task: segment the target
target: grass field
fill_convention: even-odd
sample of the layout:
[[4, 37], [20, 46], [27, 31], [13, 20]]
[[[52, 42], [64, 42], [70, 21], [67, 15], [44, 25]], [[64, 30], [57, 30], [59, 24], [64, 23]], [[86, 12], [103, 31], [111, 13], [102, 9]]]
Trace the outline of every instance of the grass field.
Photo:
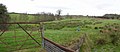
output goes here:
[[[105, 34], [106, 36], [106, 33], [102, 33], [99, 31], [103, 29], [107, 29], [108, 28], [104, 28], [104, 27], [108, 25], [112, 25], [115, 26], [112, 24], [120, 24], [120, 20], [114, 19], [115, 20], [111, 19], [103, 19], [87, 18], [79, 18], [77, 19], [66, 19], [57, 21], [45, 22], [44, 25], [46, 30], [45, 31], [45, 37], [46, 37], [55, 42], [66, 47], [68, 47], [74, 44], [75, 43], [77, 43], [77, 41], [81, 36], [82, 35], [87, 34], [90, 38], [90, 39], [92, 42], [93, 46], [91, 46], [91, 51], [94, 52], [96, 51], [101, 52], [101, 49], [104, 52], [110, 52], [111, 50], [117, 52], [119, 52], [120, 50], [120, 46], [116, 46], [111, 43], [110, 40], [111, 42], [111, 38], [104, 38], [103, 40], [105, 39], [107, 43], [102, 42], [105, 44], [98, 44], [96, 43], [100, 41], [96, 41], [98, 40], [102, 37], [108, 37], [103, 35]], [[34, 43], [34, 42], [30, 37], [29, 38], [27, 34], [19, 29], [20, 30], [15, 31], [17, 32], [12, 31], [8, 31], [1, 36], [0, 39], [1, 40], [0, 43], [0, 51], [5, 52], [11, 51], [12, 49], [16, 51], [16, 50], [15, 50], [17, 46], [17, 49], [21, 46], [20, 45], [24, 44], [24, 45], [21, 49], [21, 51], [26, 52], [36, 52], [41, 51], [38, 49], [41, 49], [41, 46], [37, 45], [39, 44]], [[40, 43], [41, 43], [41, 39], [40, 34], [38, 31], [33, 31], [32, 36]], [[1, 43], [6, 42], [6, 44], [8, 44], [10, 48], [5, 48], [8, 47], [4, 44]], [[81, 48], [88, 49], [84, 47], [85, 45]], [[78, 27], [80, 31], [77, 31]], [[37, 49], [35, 49], [31, 47], [35, 47]], [[103, 28], [99, 28], [100, 27], [101, 27]], [[26, 41], [25, 43], [23, 42]], [[96, 26], [96, 30], [95, 28]], [[29, 30], [28, 32], [30, 32]], [[110, 41], [108, 41], [109, 39]], [[15, 33], [17, 34], [14, 34]]]

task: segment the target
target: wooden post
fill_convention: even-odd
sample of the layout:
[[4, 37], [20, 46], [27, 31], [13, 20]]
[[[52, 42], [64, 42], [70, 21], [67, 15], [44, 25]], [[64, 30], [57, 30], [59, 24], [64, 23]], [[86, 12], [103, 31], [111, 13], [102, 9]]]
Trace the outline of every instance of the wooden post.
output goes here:
[[45, 47], [44, 42], [44, 27], [43, 23], [40, 23], [40, 29], [42, 41], [42, 47], [44, 48]]

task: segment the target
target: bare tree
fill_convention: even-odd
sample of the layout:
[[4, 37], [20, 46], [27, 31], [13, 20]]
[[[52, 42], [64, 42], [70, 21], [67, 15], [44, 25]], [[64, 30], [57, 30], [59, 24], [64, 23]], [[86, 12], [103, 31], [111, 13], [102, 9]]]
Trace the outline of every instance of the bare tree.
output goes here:
[[61, 19], [60, 18], [60, 16], [62, 11], [63, 10], [59, 9], [55, 12], [57, 12], [56, 16], [57, 15], [55, 18], [55, 20]]
[[60, 16], [60, 15], [62, 11], [63, 10], [59, 9], [56, 11], [58, 16]]

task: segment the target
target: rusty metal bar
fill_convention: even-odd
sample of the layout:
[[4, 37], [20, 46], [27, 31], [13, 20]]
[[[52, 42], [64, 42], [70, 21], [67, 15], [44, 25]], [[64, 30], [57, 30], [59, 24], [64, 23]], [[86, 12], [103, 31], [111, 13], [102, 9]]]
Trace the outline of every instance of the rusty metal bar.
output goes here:
[[[7, 31], [5, 30], [4, 29], [0, 35], [1, 36]], [[11, 24], [8, 25], [8, 26], [9, 27]]]
[[[28, 39], [29, 36], [28, 35], [24, 43], [20, 46], [18, 50], [20, 50], [25, 44]], [[32, 28], [32, 31], [28, 34], [32, 34], [33, 30]]]
[[5, 32], [7, 30], [2, 31], [2, 33], [0, 35], [1, 37]]
[[[45, 21], [42, 21], [38, 22], [13, 22], [1, 23], [0, 24], [40, 24], [42, 22], [47, 22]], [[55, 23], [46, 23], [49, 24], [57, 24]], [[75, 23], [66, 23], [69, 24], [77, 24]]]
[[[0, 23], [0, 24], [39, 24], [40, 22], [11, 22], [11, 23], [9, 22], [8, 23]], [[42, 21], [41, 21], [42, 22]]]
[[76, 52], [74, 50], [66, 48], [56, 43], [55, 43], [52, 41], [44, 37], [43, 36], [44, 40], [46, 40], [51, 43], [63, 50], [67, 52]]
[[4, 44], [5, 44], [6, 47], [9, 47], [8, 43], [1, 40], [0, 41]]
[[38, 41], [34, 39], [23, 27], [19, 24], [17, 25], [24, 30], [35, 42], [39, 45], [41, 44], [38, 42], [36, 42]]

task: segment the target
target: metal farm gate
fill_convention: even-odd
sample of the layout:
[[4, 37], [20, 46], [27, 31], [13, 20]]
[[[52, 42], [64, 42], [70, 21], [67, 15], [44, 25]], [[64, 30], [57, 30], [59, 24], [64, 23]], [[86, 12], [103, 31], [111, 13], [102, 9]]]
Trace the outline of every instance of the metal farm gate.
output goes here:
[[[81, 38], [79, 43], [78, 44], [77, 46], [76, 44], [77, 49], [73, 50], [69, 48], [64, 47], [44, 37], [44, 27], [42, 23], [41, 21], [41, 23], [27, 22], [17, 22], [13, 23], [0, 23], [0, 26], [3, 26], [4, 29], [4, 25], [7, 25], [7, 27], [11, 28], [7, 30], [1, 30], [0, 33], [1, 33], [0, 36], [0, 51], [5, 52], [19, 52], [17, 51], [31, 48], [35, 49], [36, 48], [40, 49], [38, 48], [42, 47], [43, 48], [48, 52], [79, 52], [79, 49], [81, 45], [82, 45], [84, 41], [84, 37]], [[39, 50], [40, 51], [38, 52], [43, 52], [41, 51]], [[40, 33], [41, 31], [41, 35]], [[33, 25], [35, 26], [32, 26]]]
[[[3, 28], [1, 29], [3, 30], [0, 29], [0, 34], [1, 32], [0, 37], [0, 51], [5, 52], [18, 52], [18, 50], [22, 50], [32, 48], [40, 48], [41, 46], [40, 33], [39, 32], [40, 28], [39, 24], [41, 23], [26, 22], [17, 22], [13, 23], [0, 23], [0, 28]], [[33, 24], [37, 26], [38, 27], [33, 28], [35, 27], [32, 27]], [[7, 30], [3, 29], [7, 27], [8, 29]]]

